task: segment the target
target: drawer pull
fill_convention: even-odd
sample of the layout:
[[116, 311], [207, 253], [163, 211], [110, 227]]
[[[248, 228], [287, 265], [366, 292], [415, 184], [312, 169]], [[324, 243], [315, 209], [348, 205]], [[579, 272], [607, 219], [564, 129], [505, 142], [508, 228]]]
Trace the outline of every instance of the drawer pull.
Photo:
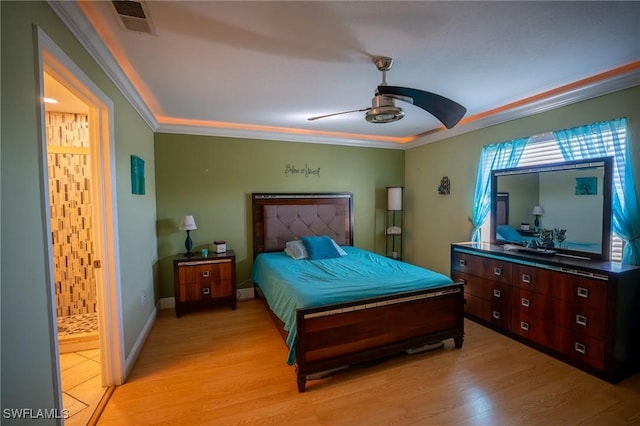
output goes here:
[[457, 282], [460, 284], [462, 284], [466, 285], [467, 281], [465, 280], [467, 279], [459, 278]]
[[497, 298], [500, 298], [501, 296], [501, 291], [498, 289], [494, 289], [493, 292], [493, 296]]
[[526, 298], [521, 298], [521, 302], [522, 306], [529, 307], [530, 305], [530, 300]]
[[520, 326], [522, 330], [528, 331], [529, 329], [529, 324], [525, 322], [521, 322]]
[[467, 266], [467, 260], [465, 259], [460, 259], [459, 261], [459, 265], [463, 267]]
[[579, 342], [575, 342], [574, 347], [575, 351], [583, 354], [587, 354], [586, 353], [587, 348], [585, 344]]
[[576, 323], [580, 325], [585, 326], [587, 325], [587, 317], [579, 314], [577, 314], [576, 317]]
[[206, 278], [210, 276], [210, 271], [203, 271], [202, 273], [202, 277]]
[[202, 290], [203, 295], [209, 295], [210, 293], [210, 288], [208, 287], [204, 287]]
[[522, 282], [525, 283], [529, 284], [531, 281], [531, 276], [528, 274], [522, 274]]
[[499, 311], [494, 311], [493, 310], [492, 315], [494, 319], [498, 319], [499, 320], [501, 316]]
[[493, 273], [494, 271], [494, 275], [499, 276], [503, 275], [502, 274], [502, 268], [498, 267], [495, 267]]
[[581, 287], [578, 287], [577, 290], [577, 295], [580, 297], [584, 298], [588, 298], [589, 296], [589, 289]]

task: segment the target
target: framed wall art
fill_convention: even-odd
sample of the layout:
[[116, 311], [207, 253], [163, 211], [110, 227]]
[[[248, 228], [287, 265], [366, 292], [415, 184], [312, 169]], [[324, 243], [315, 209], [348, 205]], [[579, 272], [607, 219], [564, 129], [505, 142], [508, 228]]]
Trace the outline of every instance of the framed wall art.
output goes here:
[[597, 179], [596, 175], [591, 177], [577, 177], [575, 185], [575, 195], [597, 195]]
[[145, 194], [145, 182], [144, 163], [144, 159], [134, 155], [130, 155], [131, 163], [131, 176], [132, 194], [143, 195]]

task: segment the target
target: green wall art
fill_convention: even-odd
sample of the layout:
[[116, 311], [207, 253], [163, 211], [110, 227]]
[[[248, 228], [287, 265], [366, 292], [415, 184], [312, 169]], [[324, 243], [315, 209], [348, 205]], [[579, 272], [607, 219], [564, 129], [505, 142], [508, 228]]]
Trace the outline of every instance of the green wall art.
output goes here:
[[131, 174], [132, 194], [143, 195], [145, 194], [145, 182], [144, 163], [143, 159], [135, 155], [131, 155]]
[[577, 177], [575, 187], [575, 195], [597, 195], [597, 177], [593, 176], [594, 177]]

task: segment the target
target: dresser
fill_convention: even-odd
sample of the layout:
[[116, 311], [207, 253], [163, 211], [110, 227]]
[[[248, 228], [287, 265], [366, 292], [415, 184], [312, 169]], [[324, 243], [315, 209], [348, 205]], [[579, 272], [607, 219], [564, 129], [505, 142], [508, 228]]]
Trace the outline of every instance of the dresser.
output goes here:
[[461, 243], [451, 245], [451, 274], [453, 281], [465, 283], [465, 313], [466, 317], [608, 381], [614, 383], [640, 371], [640, 267], [612, 262], [592, 261], [570, 257], [504, 250], [503, 246], [477, 243]]
[[210, 253], [205, 258], [199, 254], [195, 254], [189, 257], [182, 255], [175, 256], [173, 261], [174, 269], [174, 288], [176, 317], [181, 317], [184, 312], [200, 309], [204, 309], [218, 305], [227, 305], [235, 310], [237, 301], [236, 290], [235, 254], [232, 250], [222, 253]]

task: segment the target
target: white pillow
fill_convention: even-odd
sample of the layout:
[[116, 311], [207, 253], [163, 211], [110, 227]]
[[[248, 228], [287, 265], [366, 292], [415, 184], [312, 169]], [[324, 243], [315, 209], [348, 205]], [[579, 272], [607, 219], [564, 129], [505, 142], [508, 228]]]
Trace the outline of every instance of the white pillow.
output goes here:
[[285, 253], [291, 257], [296, 260], [300, 259], [304, 259], [308, 258], [308, 254], [304, 245], [301, 240], [296, 240], [292, 241], [286, 242]]
[[[286, 243], [286, 246], [284, 250], [286, 254], [296, 260], [302, 259], [306, 259], [309, 257], [306, 248], [301, 240], [293, 240]], [[348, 255], [332, 238], [332, 241], [338, 253], [342, 256]]]
[[347, 255], [347, 254], [342, 247], [338, 245], [335, 241], [332, 240], [333, 243], [336, 249], [341, 256], [343, 256]]

